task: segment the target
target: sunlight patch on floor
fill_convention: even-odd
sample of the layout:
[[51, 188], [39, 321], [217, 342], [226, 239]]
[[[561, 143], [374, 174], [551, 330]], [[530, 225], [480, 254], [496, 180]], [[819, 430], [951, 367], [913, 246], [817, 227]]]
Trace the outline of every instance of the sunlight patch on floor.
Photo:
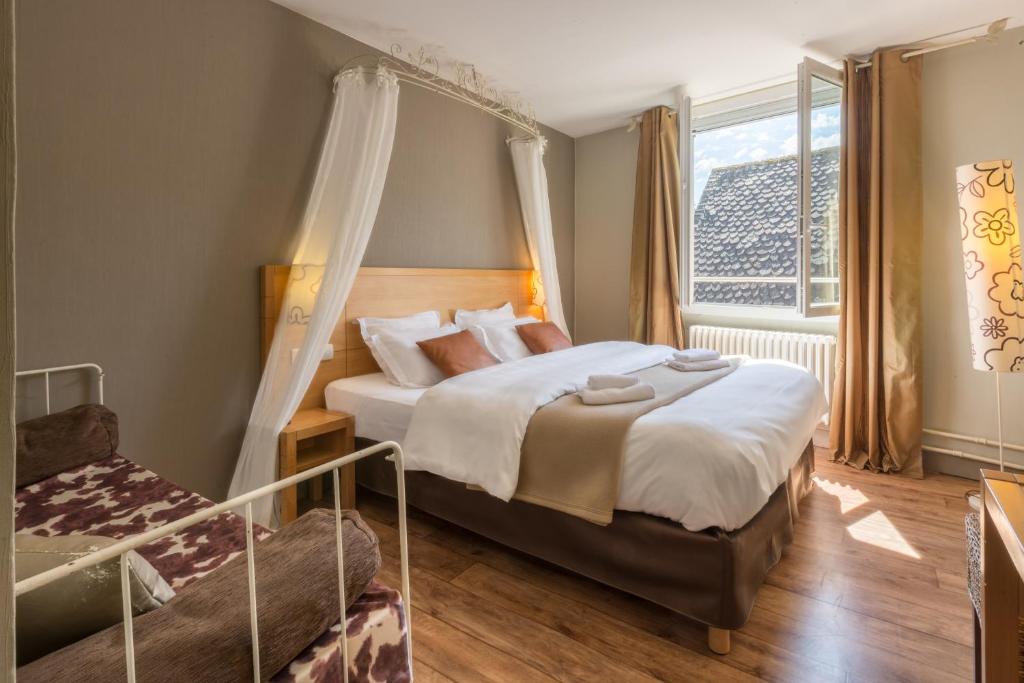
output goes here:
[[840, 512], [843, 514], [855, 509], [869, 500], [860, 490], [848, 485], [841, 484], [816, 477], [813, 478], [818, 488], [831, 495], [839, 499], [840, 505]]
[[907, 556], [916, 559], [921, 559], [920, 555], [908, 542], [882, 511], [877, 511], [849, 525], [846, 530], [855, 540]]

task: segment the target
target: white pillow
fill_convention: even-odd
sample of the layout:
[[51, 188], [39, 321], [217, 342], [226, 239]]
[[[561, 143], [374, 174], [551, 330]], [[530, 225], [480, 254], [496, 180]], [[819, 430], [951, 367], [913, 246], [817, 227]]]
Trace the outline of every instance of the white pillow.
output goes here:
[[426, 311], [412, 315], [394, 318], [364, 317], [357, 319], [363, 340], [369, 349], [374, 359], [381, 368], [388, 380], [395, 384], [399, 383], [388, 368], [372, 340], [373, 336], [385, 332], [419, 329], [440, 329], [440, 317], [437, 311]]
[[[79, 571], [17, 598], [17, 651], [19, 663], [27, 663], [121, 622], [122, 616], [122, 602], [119, 558], [115, 556], [85, 571]], [[79, 534], [45, 537], [19, 532], [15, 537], [15, 579], [23, 580], [113, 545], [118, 541], [111, 538]], [[134, 551], [127, 551], [132, 613], [137, 616], [158, 608], [175, 596], [174, 591], [147, 560]]]
[[482, 309], [473, 311], [460, 309], [456, 310], [454, 321], [460, 328], [467, 329], [474, 325], [487, 325], [503, 323], [513, 323], [515, 320], [515, 315], [511, 303], [509, 302], [498, 308], [492, 309]]
[[362, 317], [357, 319], [363, 340], [367, 342], [372, 335], [387, 331], [430, 327], [437, 328], [441, 327], [440, 316], [437, 311], [425, 311], [409, 316], [389, 318], [371, 317]]
[[448, 324], [437, 329], [397, 330], [379, 333], [371, 338], [374, 345], [383, 360], [380, 367], [388, 369], [385, 373], [391, 382], [404, 387], [420, 388], [434, 386], [446, 377], [423, 352], [415, 342], [449, 335], [460, 331], [456, 325]]
[[513, 320], [511, 324], [485, 325], [477, 325], [470, 328], [471, 333], [489, 352], [503, 362], [508, 362], [518, 360], [533, 355], [521, 338], [515, 328], [523, 324], [541, 322], [536, 318], [527, 316]]

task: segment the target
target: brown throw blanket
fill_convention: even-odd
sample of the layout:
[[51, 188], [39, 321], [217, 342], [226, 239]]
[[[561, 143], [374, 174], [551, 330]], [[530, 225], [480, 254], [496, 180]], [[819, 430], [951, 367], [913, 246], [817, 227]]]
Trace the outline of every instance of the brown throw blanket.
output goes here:
[[644, 414], [681, 398], [733, 372], [738, 365], [732, 364], [727, 368], [703, 372], [680, 372], [661, 364], [632, 374], [655, 388], [655, 397], [649, 400], [607, 405], [584, 405], [577, 394], [566, 395], [548, 404], [536, 412], [529, 423], [522, 447], [517, 491], [514, 498], [577, 516], [600, 525], [610, 524], [618, 497], [626, 435], [633, 422]]
[[[249, 681], [253, 680], [248, 599], [247, 565], [244, 554], [186, 587], [165, 605], [133, 620], [138, 681], [150, 683], [193, 681]], [[261, 679], [267, 679], [287, 665], [340, 618], [334, 515], [324, 510], [313, 510], [255, 546], [256, 587], [260, 642]], [[115, 683], [126, 680], [122, 624], [118, 624], [17, 669], [18, 681], [63, 681]], [[381, 565], [376, 536], [355, 511], [345, 511], [342, 527], [345, 556], [345, 592], [348, 606], [362, 593]]]

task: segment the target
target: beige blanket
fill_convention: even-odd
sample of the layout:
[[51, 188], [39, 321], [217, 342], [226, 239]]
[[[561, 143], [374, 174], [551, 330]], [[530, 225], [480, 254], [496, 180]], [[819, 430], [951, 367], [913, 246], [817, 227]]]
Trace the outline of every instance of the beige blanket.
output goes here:
[[571, 514], [601, 525], [610, 524], [618, 496], [626, 435], [634, 420], [655, 409], [679, 399], [733, 372], [739, 364], [735, 360], [729, 367], [707, 372], [679, 372], [661, 364], [632, 374], [655, 387], [655, 397], [649, 400], [607, 405], [584, 405], [577, 394], [566, 395], [548, 404], [536, 412], [529, 423], [522, 447], [517, 491], [514, 498]]

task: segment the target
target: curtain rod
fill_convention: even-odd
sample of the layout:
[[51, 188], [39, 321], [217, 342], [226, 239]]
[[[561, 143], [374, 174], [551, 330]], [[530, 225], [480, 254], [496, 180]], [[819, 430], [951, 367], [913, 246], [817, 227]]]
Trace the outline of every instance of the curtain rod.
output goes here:
[[[986, 34], [967, 38], [948, 43], [909, 50], [900, 55], [901, 61], [907, 62], [910, 58], [947, 49], [974, 43], [983, 40], [993, 40], [1005, 30], [1009, 18], [1007, 17], [995, 21], [989, 24], [981, 24], [943, 35], [950, 35], [979, 28], [986, 27]], [[858, 71], [872, 66], [872, 61], [867, 61], [859, 64], [854, 68]]]
[[401, 45], [393, 44], [389, 55], [362, 55], [350, 60], [343, 65], [339, 74], [361, 66], [383, 68], [393, 73], [399, 81], [409, 83], [468, 105], [493, 116], [533, 136], [540, 137], [539, 126], [532, 106], [514, 93], [498, 89], [490, 84], [487, 78], [478, 72], [473, 65], [459, 62], [454, 63], [454, 81], [441, 76], [440, 59], [422, 48], [415, 53], [403, 53]]
[[[643, 113], [629, 117], [626, 132], [631, 132], [639, 126], [643, 117]], [[669, 110], [669, 116], [675, 116], [678, 112], [676, 108], [667, 105], [655, 105], [655, 107], [663, 106]]]

